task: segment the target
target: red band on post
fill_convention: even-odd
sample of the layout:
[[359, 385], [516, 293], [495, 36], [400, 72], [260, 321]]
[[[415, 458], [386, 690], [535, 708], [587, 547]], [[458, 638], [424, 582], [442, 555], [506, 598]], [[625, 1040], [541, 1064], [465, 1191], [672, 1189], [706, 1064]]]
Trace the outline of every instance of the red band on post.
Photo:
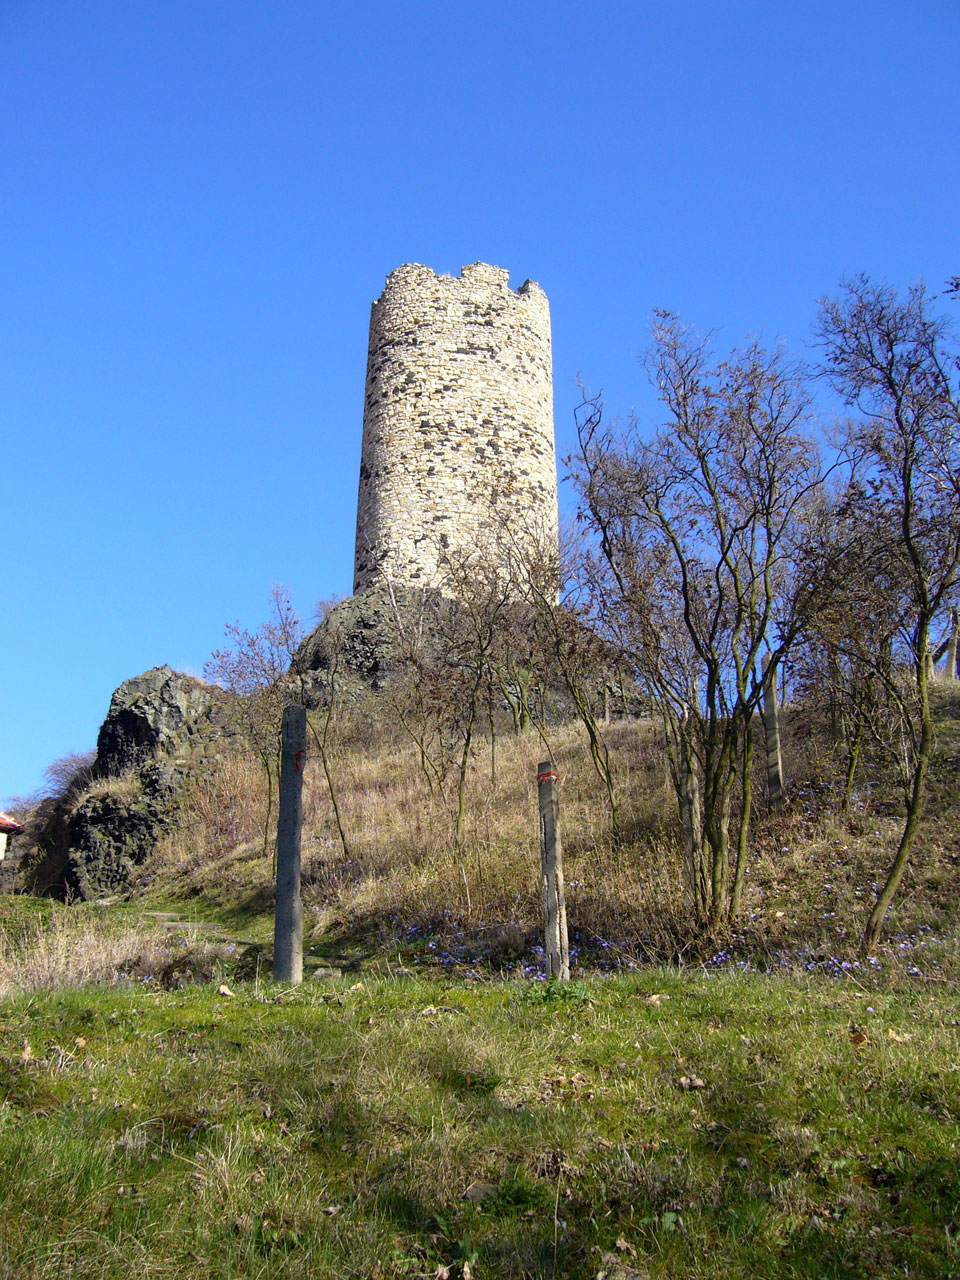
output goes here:
[[559, 780], [558, 774], [551, 772], [537, 773], [537, 781], [540, 782], [550, 779]]

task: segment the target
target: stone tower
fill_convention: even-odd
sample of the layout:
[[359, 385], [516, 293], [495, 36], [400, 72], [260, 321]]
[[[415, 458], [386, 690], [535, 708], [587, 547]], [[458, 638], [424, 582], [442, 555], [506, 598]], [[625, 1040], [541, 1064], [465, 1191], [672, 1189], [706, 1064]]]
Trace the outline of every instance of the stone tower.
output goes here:
[[463, 267], [459, 278], [437, 275], [428, 267], [412, 263], [393, 270], [371, 312], [360, 474], [354, 583], [355, 595], [381, 578], [400, 586], [437, 586], [442, 578], [442, 557], [489, 546], [493, 526], [504, 524], [521, 537], [535, 536], [555, 546], [557, 525], [557, 488], [553, 420], [550, 322], [547, 296], [530, 280], [513, 292], [507, 271], [480, 263]]

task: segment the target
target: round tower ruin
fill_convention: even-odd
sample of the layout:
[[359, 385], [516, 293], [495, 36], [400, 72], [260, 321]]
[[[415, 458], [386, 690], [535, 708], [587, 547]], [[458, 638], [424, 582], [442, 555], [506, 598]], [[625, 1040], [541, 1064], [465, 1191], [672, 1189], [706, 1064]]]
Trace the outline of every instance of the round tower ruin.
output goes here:
[[460, 277], [437, 275], [426, 265], [406, 264], [391, 273], [371, 312], [360, 473], [354, 584], [355, 595], [381, 579], [402, 587], [442, 587], [445, 560], [493, 547], [496, 527], [555, 546], [557, 526], [557, 486], [553, 421], [550, 321], [547, 295], [531, 280], [511, 291], [508, 271], [478, 262], [462, 268]]

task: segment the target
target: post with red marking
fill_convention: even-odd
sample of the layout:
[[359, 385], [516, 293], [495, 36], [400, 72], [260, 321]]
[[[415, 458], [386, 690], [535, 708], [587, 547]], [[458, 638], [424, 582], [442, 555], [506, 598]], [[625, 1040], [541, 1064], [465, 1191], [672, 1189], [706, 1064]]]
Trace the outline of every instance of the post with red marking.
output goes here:
[[281, 737], [281, 762], [277, 843], [277, 880], [273, 976], [276, 981], [300, 984], [303, 974], [301, 871], [302, 794], [303, 772], [307, 752], [305, 707], [289, 704], [284, 708]]
[[770, 664], [769, 655], [764, 655], [762, 663], [763, 692], [762, 721], [765, 735], [767, 770], [767, 790], [769, 806], [772, 812], [779, 812], [784, 807], [784, 781], [779, 724], [779, 710], [777, 692], [777, 668]]
[[540, 763], [537, 773], [540, 826], [541, 873], [544, 916], [544, 945], [548, 976], [563, 981], [569, 980], [569, 952], [562, 859], [562, 849], [559, 828], [559, 780], [551, 761]]

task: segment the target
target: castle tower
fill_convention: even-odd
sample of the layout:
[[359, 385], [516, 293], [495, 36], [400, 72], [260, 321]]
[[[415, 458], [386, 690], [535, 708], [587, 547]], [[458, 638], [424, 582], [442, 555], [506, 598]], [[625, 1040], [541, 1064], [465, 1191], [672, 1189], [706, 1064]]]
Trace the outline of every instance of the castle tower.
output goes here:
[[529, 281], [513, 292], [507, 271], [480, 263], [462, 267], [460, 278], [436, 275], [429, 267], [409, 263], [392, 272], [371, 312], [359, 489], [354, 588], [356, 594], [382, 577], [399, 586], [435, 586], [441, 581], [441, 557], [484, 547], [495, 523], [504, 523], [520, 536], [534, 534], [555, 545], [557, 525], [557, 483], [554, 443], [549, 301], [538, 285]]

